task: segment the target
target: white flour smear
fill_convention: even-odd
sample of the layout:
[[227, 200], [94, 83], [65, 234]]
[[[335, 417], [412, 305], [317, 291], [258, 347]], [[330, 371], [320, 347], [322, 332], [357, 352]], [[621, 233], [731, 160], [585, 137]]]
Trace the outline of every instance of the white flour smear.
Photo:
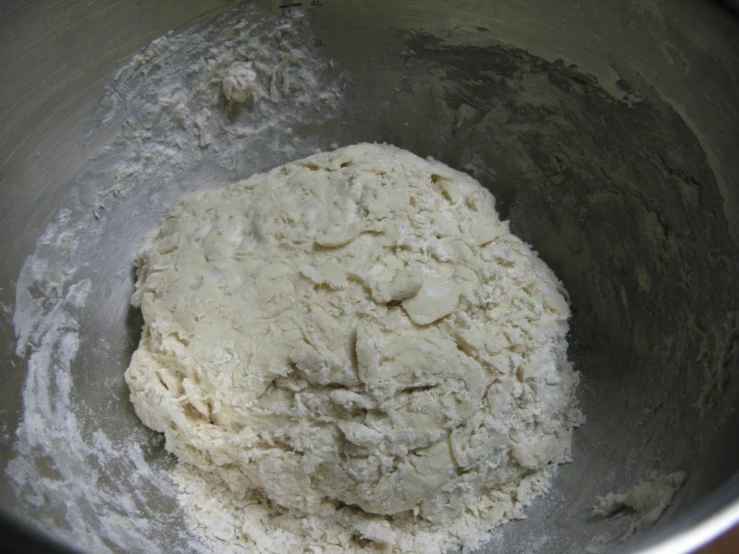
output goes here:
[[[287, 17], [260, 15], [239, 7], [204, 27], [157, 39], [118, 73], [104, 95], [91, 124], [90, 141], [106, 132], [117, 136], [101, 148], [74, 184], [70, 195], [25, 262], [17, 283], [14, 320], [18, 354], [28, 359], [23, 418], [16, 435], [16, 456], [5, 468], [30, 516], [43, 528], [82, 549], [97, 552], [176, 552], [200, 548], [196, 539], [182, 538], [183, 518], [174, 501], [177, 491], [169, 476], [171, 461], [156, 455], [161, 449], [160, 440], [137, 424], [121, 386], [126, 362], [112, 359], [128, 342], [122, 322], [134, 283], [129, 270], [142, 239], [182, 193], [204, 183], [198, 174], [211, 175], [214, 183], [245, 176], [315, 150], [320, 144], [293, 136], [293, 126], [319, 124], [334, 116], [339, 99], [339, 76], [315, 55], [309, 30], [300, 13]], [[99, 329], [93, 313], [115, 308], [112, 327], [122, 328], [121, 336], [95, 336]], [[107, 408], [89, 407], [90, 398], [77, 396], [80, 389], [98, 391]], [[84, 309], [99, 303], [104, 310]], [[117, 386], [116, 396], [105, 396]]]
[[675, 494], [686, 480], [687, 475], [682, 471], [664, 475], [652, 470], [638, 483], [623, 493], [608, 492], [605, 496], [596, 497], [596, 504], [593, 509], [593, 516], [602, 518], [625, 516], [627, 525], [620, 535], [610, 540], [605, 541], [598, 538], [586, 549], [589, 554], [601, 554], [620, 544], [625, 542], [634, 535], [647, 529], [655, 523], [669, 506]]

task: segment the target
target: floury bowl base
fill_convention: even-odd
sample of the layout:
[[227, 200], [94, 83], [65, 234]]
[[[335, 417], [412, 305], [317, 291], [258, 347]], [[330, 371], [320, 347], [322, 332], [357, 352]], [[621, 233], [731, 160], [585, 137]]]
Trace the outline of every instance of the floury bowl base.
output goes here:
[[[365, 141], [388, 142], [470, 173], [495, 194], [499, 212], [556, 272], [569, 292], [573, 310], [569, 355], [582, 375], [579, 397], [588, 422], [576, 432], [572, 463], [559, 469], [551, 492], [528, 509], [527, 519], [502, 526], [484, 552], [574, 552], [607, 547], [626, 552], [686, 552], [738, 521], [736, 413], [739, 162], [737, 158], [739, 46], [734, 39], [739, 25], [729, 10], [710, 2], [487, 2], [323, 2], [289, 9], [268, 1], [235, 8], [228, 2], [81, 3], [7, 2], [2, 9], [0, 184], [5, 259], [0, 269], [1, 341], [3, 353], [0, 501], [3, 507], [45, 534], [87, 551], [184, 551], [194, 546], [167, 474], [173, 466], [157, 435], [143, 428], [132, 411], [122, 376], [141, 332], [140, 315], [130, 307], [133, 254], [182, 192], [226, 183], [322, 149]], [[625, 492], [653, 473], [668, 475], [682, 470], [688, 476], [666, 513], [649, 531], [628, 536], [644, 515], [626, 510], [611, 517], [592, 517], [596, 496]], [[264, 97], [252, 110], [230, 110], [207, 81], [220, 70], [219, 56], [256, 54], [265, 68]], [[130, 62], [131, 56], [173, 28], [173, 34]], [[242, 19], [249, 33], [227, 34]]]

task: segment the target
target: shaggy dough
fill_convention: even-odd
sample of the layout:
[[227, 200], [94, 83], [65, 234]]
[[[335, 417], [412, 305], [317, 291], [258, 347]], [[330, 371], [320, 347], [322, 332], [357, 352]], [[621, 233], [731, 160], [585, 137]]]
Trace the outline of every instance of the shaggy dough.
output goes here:
[[257, 83], [257, 75], [253, 68], [251, 63], [246, 62], [236, 61], [231, 64], [222, 80], [222, 90], [225, 97], [229, 102], [244, 104], [251, 106], [259, 99], [259, 93]]
[[138, 285], [132, 303], [142, 308], [146, 328], [126, 374], [136, 412], [146, 425], [166, 435], [166, 448], [186, 462], [219, 475], [233, 491], [256, 488], [277, 505], [312, 514], [328, 513], [339, 506], [356, 506], [368, 513], [390, 515], [409, 511], [432, 522], [448, 522], [482, 495], [513, 490], [525, 478], [569, 459], [572, 426], [579, 420], [574, 394], [577, 378], [566, 359], [568, 307], [563, 288], [548, 267], [497, 216], [492, 195], [466, 174], [391, 146], [360, 144], [296, 161], [219, 190], [205, 190], [184, 196], [138, 254]]

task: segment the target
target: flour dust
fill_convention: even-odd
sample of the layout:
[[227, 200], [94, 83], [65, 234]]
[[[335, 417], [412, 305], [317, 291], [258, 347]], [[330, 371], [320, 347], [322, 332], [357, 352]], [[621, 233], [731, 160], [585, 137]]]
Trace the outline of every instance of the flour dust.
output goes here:
[[27, 360], [23, 418], [16, 434], [16, 456], [6, 467], [26, 516], [50, 533], [80, 549], [97, 552], [133, 551], [170, 552], [198, 549], [199, 539], [171, 531], [183, 527], [183, 515], [175, 500], [177, 490], [170, 477], [172, 460], [161, 459], [161, 440], [135, 422], [121, 381], [126, 362], [121, 358], [131, 340], [124, 324], [133, 283], [131, 272], [135, 250], [178, 196], [203, 184], [202, 175], [211, 175], [213, 184], [248, 175], [320, 148], [316, 138], [295, 136], [295, 127], [319, 124], [335, 116], [341, 96], [342, 76], [316, 55], [307, 22], [300, 12], [288, 16], [266, 15], [240, 6], [204, 26], [156, 39], [121, 69], [106, 89], [88, 124], [88, 145], [108, 137], [70, 188], [70, 193], [23, 266], [17, 283], [14, 319], [18, 354]]

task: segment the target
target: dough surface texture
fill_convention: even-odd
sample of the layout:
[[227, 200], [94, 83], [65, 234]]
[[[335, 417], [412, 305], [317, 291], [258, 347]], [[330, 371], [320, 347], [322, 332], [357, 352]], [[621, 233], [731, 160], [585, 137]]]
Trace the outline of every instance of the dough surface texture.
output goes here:
[[[307, 157], [218, 190], [204, 190], [184, 196], [144, 244], [137, 261], [138, 281], [132, 304], [142, 309], [146, 327], [125, 376], [137, 414], [147, 426], [166, 435], [166, 448], [184, 461], [218, 478], [235, 497], [259, 493], [273, 520], [261, 515], [262, 536], [283, 525], [282, 533], [305, 534], [298, 544], [360, 552], [382, 545], [389, 552], [442, 551], [464, 542], [472, 548], [496, 522], [521, 516], [520, 509], [545, 489], [556, 465], [570, 460], [571, 430], [581, 421], [574, 394], [578, 378], [566, 358], [569, 309], [565, 291], [550, 269], [497, 217], [493, 196], [472, 178], [445, 165], [387, 145], [361, 144]], [[316, 522], [310, 534], [273, 518], [282, 513]], [[444, 536], [428, 545], [417, 542], [437, 531]], [[315, 539], [315, 525], [335, 529]]]

